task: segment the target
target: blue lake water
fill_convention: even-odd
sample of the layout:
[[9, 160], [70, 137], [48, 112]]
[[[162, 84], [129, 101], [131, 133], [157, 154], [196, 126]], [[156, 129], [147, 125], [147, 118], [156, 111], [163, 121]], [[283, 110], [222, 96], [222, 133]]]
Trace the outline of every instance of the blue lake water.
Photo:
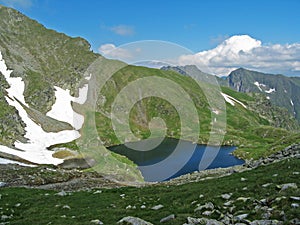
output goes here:
[[168, 180], [176, 177], [196, 171], [207, 169], [222, 168], [244, 164], [243, 160], [237, 158], [231, 154], [234, 151], [235, 147], [231, 146], [221, 146], [221, 147], [202, 145], [197, 144], [187, 141], [179, 140], [171, 138], [165, 138], [160, 144], [151, 150], [147, 151], [143, 150], [144, 146], [146, 150], [150, 146], [156, 146], [152, 143], [158, 142], [155, 139], [142, 141], [133, 143], [128, 143], [125, 145], [120, 145], [109, 147], [110, 150], [116, 153], [126, 156], [136, 164], [137, 164], [145, 180], [151, 182]]

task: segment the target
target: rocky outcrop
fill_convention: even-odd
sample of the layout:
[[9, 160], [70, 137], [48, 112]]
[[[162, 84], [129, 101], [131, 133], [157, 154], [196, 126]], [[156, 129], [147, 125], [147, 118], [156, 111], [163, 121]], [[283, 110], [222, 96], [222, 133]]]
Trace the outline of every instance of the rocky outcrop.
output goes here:
[[70, 191], [81, 190], [86, 190], [92, 188], [110, 188], [124, 186], [124, 184], [117, 183], [112, 181], [101, 174], [94, 172], [83, 172], [79, 170], [75, 169], [68, 170], [51, 167], [47, 166], [31, 167], [25, 167], [14, 164], [5, 164], [7, 165], [0, 164], [0, 172], [1, 170], [0, 179], [1, 183], [6, 187], [27, 187], [43, 189], [60, 190]]
[[275, 162], [288, 158], [300, 158], [300, 143], [296, 144], [292, 144], [294, 145], [289, 146], [282, 150], [270, 155], [270, 156], [256, 160], [247, 160], [245, 166], [246, 166], [250, 168], [255, 168], [261, 165], [265, 165], [270, 163]]

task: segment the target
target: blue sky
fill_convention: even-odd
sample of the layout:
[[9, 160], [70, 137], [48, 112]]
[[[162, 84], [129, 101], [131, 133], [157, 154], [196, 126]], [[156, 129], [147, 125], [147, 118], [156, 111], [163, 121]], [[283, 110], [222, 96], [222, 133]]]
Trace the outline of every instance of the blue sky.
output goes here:
[[300, 7], [300, 1], [296, 0], [211, 0], [143, 0], [131, 0], [123, 1], [101, 0], [0, 0], [2, 4], [16, 8], [28, 16], [37, 20], [48, 28], [54, 29], [72, 36], [82, 36], [92, 44], [93, 51], [98, 51], [99, 46], [109, 43], [118, 46], [129, 42], [143, 40], [160, 40], [173, 42], [186, 47], [194, 52], [198, 52], [214, 48], [223, 41], [234, 35], [246, 34], [260, 41], [265, 45], [300, 43], [300, 31], [299, 27], [300, 21], [299, 11]]
[[[41, 22], [47, 27], [66, 33], [72, 36], [82, 36], [90, 42], [95, 50], [104, 43], [112, 43], [118, 45], [137, 40], [151, 39], [169, 41], [182, 45], [196, 52], [202, 50], [211, 48], [215, 46], [226, 37], [238, 34], [247, 34], [266, 43], [277, 43], [282, 44], [300, 42], [300, 18], [299, 14], [300, 6], [300, 0], [253, 0], [249, 1], [239, 0], [211, 0], [207, 1], [195, 0], [150, 0], [132, 0], [124, 1], [100, 0], [1, 0], [1, 4], [11, 5], [25, 14]], [[119, 25], [129, 29], [129, 33], [115, 33]]]

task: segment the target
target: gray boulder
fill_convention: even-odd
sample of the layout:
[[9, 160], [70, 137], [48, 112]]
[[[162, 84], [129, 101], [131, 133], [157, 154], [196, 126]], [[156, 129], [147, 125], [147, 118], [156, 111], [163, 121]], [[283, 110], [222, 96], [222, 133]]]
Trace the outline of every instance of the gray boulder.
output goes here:
[[123, 225], [127, 224], [126, 225], [128, 224], [135, 225], [153, 225], [152, 223], [145, 221], [137, 217], [127, 216], [129, 217], [125, 217], [121, 219], [121, 220], [116, 223], [121, 224], [125, 224]]

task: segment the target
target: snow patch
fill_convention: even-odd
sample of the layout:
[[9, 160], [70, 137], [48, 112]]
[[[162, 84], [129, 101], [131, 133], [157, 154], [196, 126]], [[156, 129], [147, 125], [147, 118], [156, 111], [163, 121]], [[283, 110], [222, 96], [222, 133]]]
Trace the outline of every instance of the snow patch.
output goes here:
[[270, 100], [270, 97], [268, 96], [267, 95], [266, 99]]
[[[9, 105], [15, 107], [19, 114], [21, 118], [26, 125], [25, 129], [26, 133], [24, 137], [28, 139], [28, 143], [22, 143], [18, 141], [14, 142], [15, 149], [0, 145], [0, 151], [6, 153], [15, 155], [34, 163], [43, 164], [58, 164], [63, 162], [63, 160], [52, 157], [53, 151], [46, 150], [49, 146], [60, 143], [64, 143], [72, 141], [80, 137], [79, 131], [73, 130], [64, 130], [56, 133], [52, 132], [45, 132], [40, 126], [30, 119], [27, 113], [22, 106], [17, 100], [26, 105], [23, 94], [25, 85], [21, 78], [17, 77], [9, 77], [12, 71], [7, 69], [5, 62], [2, 58], [2, 55], [0, 51], [0, 70], [9, 84], [10, 84], [10, 88], [7, 89], [8, 94], [5, 98]], [[70, 112], [66, 101], [71, 101], [70, 96], [67, 91], [57, 88], [56, 90], [59, 92], [57, 100], [62, 107], [60, 111], [61, 114]], [[78, 98], [74, 98], [74, 101], [83, 102], [83, 97], [79, 96]], [[77, 120], [73, 118], [74, 112], [72, 111], [72, 120]], [[85, 88], [81, 93], [88, 92]], [[64, 105], [62, 100], [62, 99], [65, 99]], [[67, 106], [68, 110], [64, 111]], [[78, 117], [82, 118], [78, 113]], [[66, 116], [65, 114], [60, 116]]]
[[255, 84], [261, 92], [262, 90], [259, 83], [258, 82], [254, 82], [254, 86]]
[[[51, 110], [46, 114], [47, 116], [60, 121], [68, 123], [73, 126], [76, 130], [79, 130], [82, 126], [84, 122], [84, 117], [80, 114], [74, 111], [72, 107], [72, 102], [74, 102], [80, 104], [84, 104], [87, 99], [88, 89], [88, 84], [86, 84], [81, 88], [79, 90], [79, 95], [77, 98], [70, 95], [70, 90], [67, 89], [65, 90], [59, 87], [55, 86], [53, 87], [56, 89], [55, 93], [56, 101], [52, 106]], [[90, 76], [85, 78], [86, 80], [90, 80], [91, 78], [91, 74]]]
[[0, 50], [0, 70], [1, 72], [4, 76], [7, 82], [10, 86], [10, 88], [6, 89], [8, 96], [12, 96], [17, 99], [22, 103], [27, 106], [28, 106], [25, 101], [23, 93], [25, 88], [25, 84], [24, 83], [20, 77], [10, 77], [10, 75], [12, 72], [12, 70], [8, 70], [8, 69], [3, 58], [2, 59], [2, 54]]
[[235, 102], [241, 105], [245, 108], [247, 108], [245, 104], [234, 98], [226, 94], [221, 92], [221, 94], [224, 98], [226, 102], [227, 102], [233, 106], [235, 106]]
[[35, 167], [35, 165], [23, 163], [16, 161], [3, 158], [0, 157], [0, 164], [17, 164], [23, 166], [31, 167]]
[[290, 101], [290, 102], [293, 107], [294, 105], [294, 104], [291, 98]]
[[274, 88], [270, 88], [269, 90], [265, 90], [265, 92], [271, 94], [269, 93], [276, 92], [276, 89]]
[[75, 98], [70, 95], [70, 90], [63, 90], [62, 88], [55, 86], [56, 91], [55, 92], [56, 101], [53, 105], [51, 109], [46, 115], [54, 119], [61, 121], [66, 122], [73, 126], [76, 130], [80, 129], [82, 126], [84, 121], [84, 117], [82, 115], [75, 112], [72, 107], [72, 101], [77, 103], [82, 104], [86, 101], [88, 88], [88, 85], [85, 85], [84, 87], [79, 90], [79, 97]]
[[255, 80], [254, 85], [256, 85], [260, 91], [263, 91], [261, 87], [264, 87], [265, 89], [266, 85], [264, 84], [260, 84], [260, 83], [256, 81]]

